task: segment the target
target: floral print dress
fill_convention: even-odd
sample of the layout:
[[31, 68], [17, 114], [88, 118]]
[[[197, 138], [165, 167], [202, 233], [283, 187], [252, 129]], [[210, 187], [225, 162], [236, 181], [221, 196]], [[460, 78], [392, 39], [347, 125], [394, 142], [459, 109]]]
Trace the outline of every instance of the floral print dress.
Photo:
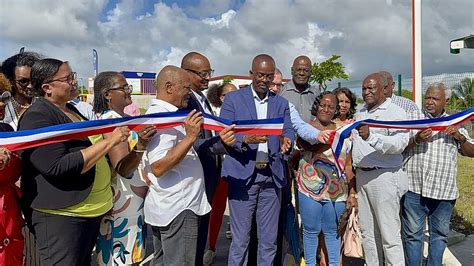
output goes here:
[[[97, 241], [96, 250], [98, 254], [96, 262], [100, 265], [128, 265], [141, 262], [144, 258], [145, 254], [146, 225], [144, 223], [143, 205], [145, 196], [148, 190], [148, 186], [141, 178], [139, 172], [140, 166], [131, 176], [123, 177], [117, 174], [112, 179], [113, 203], [113, 208], [103, 219], [101, 223], [99, 236]], [[99, 119], [119, 118], [121, 116], [112, 110], [100, 115]], [[138, 143], [138, 134], [133, 131], [128, 140], [131, 149]]]
[[302, 157], [299, 162], [299, 166], [296, 178], [297, 178], [298, 188], [299, 191], [309, 197], [317, 201], [347, 201], [348, 186], [344, 170], [346, 157], [350, 149], [351, 143], [349, 139], [345, 139], [343, 147], [337, 163], [335, 159], [332, 150], [328, 149], [321, 153], [315, 153], [311, 151], [304, 151]]

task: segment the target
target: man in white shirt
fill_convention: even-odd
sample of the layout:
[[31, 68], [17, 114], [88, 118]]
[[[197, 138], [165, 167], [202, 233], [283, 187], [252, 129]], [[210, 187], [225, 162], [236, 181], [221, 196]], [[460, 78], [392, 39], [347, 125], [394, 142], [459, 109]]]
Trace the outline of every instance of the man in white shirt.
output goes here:
[[[150, 142], [143, 158], [144, 171], [151, 183], [144, 205], [145, 221], [152, 226], [154, 236], [161, 240], [162, 256], [160, 263], [167, 265], [194, 265], [199, 221], [201, 216], [208, 213], [211, 209], [206, 196], [204, 184], [204, 173], [197, 153], [193, 148], [193, 144], [198, 137], [203, 120], [200, 112], [192, 111], [186, 118], [184, 125], [159, 131]], [[191, 88], [190, 79], [186, 71], [174, 66], [166, 66], [160, 72], [156, 80], [157, 98], [153, 99], [147, 113], [172, 112], [187, 106]]]
[[[401, 197], [408, 191], [408, 176], [401, 170], [403, 158], [402, 153], [408, 144], [409, 138], [408, 131], [396, 129], [370, 128], [366, 125], [362, 125], [358, 129], [353, 131], [353, 142], [352, 155], [353, 165], [356, 170], [356, 180], [357, 194], [352, 194], [348, 197], [358, 198], [359, 216], [365, 257], [367, 265], [378, 265], [384, 263], [388, 265], [404, 265], [404, 255], [401, 237], [400, 206]], [[384, 94], [383, 78], [378, 72], [366, 77], [363, 82], [362, 95], [366, 106], [356, 113], [356, 120], [368, 119], [383, 120], [407, 120], [407, 116], [404, 110], [393, 103], [390, 98], [386, 98]]]

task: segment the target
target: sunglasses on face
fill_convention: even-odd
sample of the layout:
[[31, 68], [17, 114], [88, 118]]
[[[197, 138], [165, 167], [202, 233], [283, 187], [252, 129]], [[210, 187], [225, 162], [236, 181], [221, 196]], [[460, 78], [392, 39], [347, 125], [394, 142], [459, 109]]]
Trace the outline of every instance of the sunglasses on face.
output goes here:
[[4, 91], [0, 96], [0, 102], [6, 103], [11, 97], [11, 93], [8, 91]]
[[214, 70], [212, 69], [204, 71], [198, 71], [190, 69], [186, 69], [186, 70], [198, 75], [199, 76], [204, 79], [204, 78], [208, 78], [212, 77], [212, 76], [214, 72]]
[[133, 91], [133, 86], [128, 84], [126, 85], [122, 86], [124, 87], [112, 88], [108, 89], [107, 91], [115, 90], [119, 90], [125, 92], [127, 94], [131, 94]]
[[23, 79], [15, 80], [15, 81], [18, 85], [22, 87], [26, 87], [30, 84], [31, 80], [26, 78], [21, 78]]

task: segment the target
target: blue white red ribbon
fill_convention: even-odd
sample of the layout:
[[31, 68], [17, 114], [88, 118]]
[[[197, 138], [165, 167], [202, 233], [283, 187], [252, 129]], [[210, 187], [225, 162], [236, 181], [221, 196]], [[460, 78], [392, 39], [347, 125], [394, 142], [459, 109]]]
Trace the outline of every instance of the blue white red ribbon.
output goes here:
[[466, 110], [449, 116], [429, 119], [401, 121], [380, 121], [371, 119], [359, 120], [338, 129], [335, 133], [331, 146], [335, 156], [336, 160], [338, 159], [343, 145], [344, 139], [348, 137], [353, 129], [362, 124], [366, 124], [371, 127], [386, 128], [394, 128], [410, 130], [423, 129], [430, 128], [435, 131], [445, 130], [449, 126], [455, 126], [474, 119], [474, 108]]
[[[116, 127], [127, 126], [132, 130], [138, 130], [146, 125], [154, 125], [155, 128], [160, 129], [175, 127], [183, 124], [188, 112], [186, 111], [150, 114], [134, 117], [128, 117], [108, 119], [61, 124], [42, 128], [12, 132], [0, 132], [0, 146], [13, 151], [26, 149], [43, 145], [61, 142], [73, 139], [77, 139], [99, 134], [107, 133], [113, 131]], [[226, 127], [230, 125], [235, 124], [234, 132], [244, 134], [281, 135], [283, 128], [283, 118], [232, 121], [207, 114], [203, 114], [204, 121], [203, 128], [209, 130], [221, 131]]]

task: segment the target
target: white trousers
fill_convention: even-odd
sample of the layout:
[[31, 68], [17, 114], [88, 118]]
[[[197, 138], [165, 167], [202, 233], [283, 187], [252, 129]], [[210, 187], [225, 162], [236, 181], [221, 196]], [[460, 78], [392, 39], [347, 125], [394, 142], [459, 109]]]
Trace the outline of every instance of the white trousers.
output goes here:
[[405, 265], [403, 248], [401, 236], [400, 205], [401, 197], [408, 191], [408, 179], [407, 174], [400, 169], [380, 169], [369, 171], [364, 171], [357, 168], [356, 177], [356, 183], [358, 194], [359, 220], [361, 228], [363, 246], [365, 255], [365, 259], [368, 266], [387, 265]]

